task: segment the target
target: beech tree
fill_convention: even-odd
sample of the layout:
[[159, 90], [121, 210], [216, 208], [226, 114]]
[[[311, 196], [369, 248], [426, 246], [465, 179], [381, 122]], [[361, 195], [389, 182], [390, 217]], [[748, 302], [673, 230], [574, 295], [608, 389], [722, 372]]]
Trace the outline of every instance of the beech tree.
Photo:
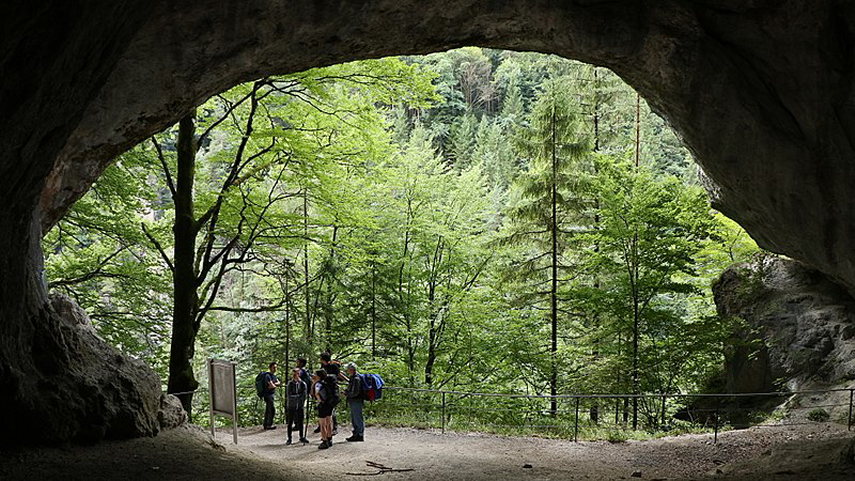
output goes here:
[[[535, 393], [693, 391], [718, 369], [728, 326], [715, 315], [708, 284], [722, 268], [757, 251], [743, 232], [712, 214], [677, 138], [614, 73], [552, 56], [470, 48], [430, 56], [366, 61], [257, 80], [215, 96], [170, 128], [123, 155], [45, 240], [48, 286], [78, 299], [103, 337], [154, 365], [187, 409], [204, 407], [206, 395], [193, 395], [205, 356], [238, 359], [243, 420], [252, 420], [251, 378], [272, 359], [290, 362], [297, 356], [313, 358], [323, 349], [382, 373], [391, 384], [417, 387]], [[621, 410], [637, 424], [658, 422], [652, 403], [626, 404]], [[554, 402], [530, 416], [555, 415], [561, 406]], [[602, 403], [590, 406], [592, 419], [601, 418]], [[622, 157], [634, 154], [639, 160], [627, 166]]]

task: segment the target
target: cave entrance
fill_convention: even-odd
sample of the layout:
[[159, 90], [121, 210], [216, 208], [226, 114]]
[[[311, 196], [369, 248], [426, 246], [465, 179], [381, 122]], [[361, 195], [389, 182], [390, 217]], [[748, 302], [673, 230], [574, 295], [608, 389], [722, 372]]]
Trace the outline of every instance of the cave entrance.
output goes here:
[[[75, 10], [59, 5], [35, 12], [24, 8], [5, 16], [4, 70], [15, 64], [14, 75], [4, 75], [2, 173], [10, 188], [3, 192], [0, 230], [11, 234], [0, 238], [0, 261], [4, 274], [0, 289], [0, 382], [0, 412], [19, 414], [2, 423], [24, 439], [63, 439], [152, 433], [157, 403], [124, 386], [135, 378], [114, 375], [100, 361], [113, 356], [100, 348], [84, 349], [81, 335], [58, 319], [58, 306], [48, 307], [42, 276], [41, 235], [83, 194], [117, 154], [179, 120], [179, 116], [212, 95], [237, 84], [270, 73], [297, 71], [342, 61], [403, 53], [420, 53], [471, 44], [553, 53], [610, 67], [637, 88], [677, 128], [714, 182], [715, 204], [745, 225], [764, 246], [803, 259], [847, 285], [853, 284], [847, 226], [851, 224], [848, 191], [853, 175], [846, 159], [852, 158], [848, 76], [815, 74], [839, 70], [840, 59], [848, 59], [848, 31], [839, 20], [852, 15], [834, 2], [743, 6], [674, 3], [594, 2], [532, 5], [528, 2], [429, 4], [401, 1], [393, 3], [299, 4], [286, 12], [274, 2], [254, 9], [225, 9], [218, 5], [180, 13], [175, 5], [128, 2]], [[803, 58], [816, 68], [803, 68], [791, 58]], [[35, 434], [28, 428], [37, 424], [49, 426]], [[55, 386], [53, 395], [41, 392], [45, 384]], [[110, 406], [93, 414], [88, 406]], [[116, 391], [128, 396], [115, 403]]]
[[[204, 377], [203, 358], [226, 355], [240, 364], [242, 418], [252, 425], [261, 423], [253, 378], [272, 360], [278, 361], [286, 378], [298, 355], [313, 361], [323, 350], [368, 365], [400, 386], [558, 395], [583, 392], [625, 393], [697, 391], [721, 364], [721, 349], [728, 332], [715, 317], [709, 285], [726, 266], [755, 252], [746, 234], [725, 218], [710, 215], [696, 165], [678, 138], [635, 91], [607, 69], [548, 55], [468, 47], [424, 56], [363, 61], [256, 80], [212, 97], [167, 129], [124, 153], [49, 233], [45, 241], [47, 286], [78, 301], [90, 314], [99, 333], [124, 352], [148, 361], [190, 412], [205, 413], [209, 396], [195, 378]], [[620, 409], [639, 427], [639, 409], [659, 428], [667, 407], [626, 399], [624, 405], [589, 403], [582, 406], [595, 421], [608, 409], [617, 424]], [[464, 366], [487, 373], [476, 386], [459, 378]], [[534, 410], [542, 415], [567, 410], [555, 400]], [[512, 366], [524, 366], [532, 374], [515, 380]], [[703, 330], [726, 336], [702, 338]]]

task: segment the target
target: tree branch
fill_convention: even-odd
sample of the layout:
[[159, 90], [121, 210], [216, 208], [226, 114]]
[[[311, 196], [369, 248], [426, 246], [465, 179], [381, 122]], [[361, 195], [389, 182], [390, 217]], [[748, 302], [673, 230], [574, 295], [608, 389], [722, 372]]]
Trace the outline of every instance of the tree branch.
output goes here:
[[160, 145], [157, 141], [155, 136], [151, 136], [151, 140], [153, 144], [160, 162], [166, 178], [167, 184], [173, 198], [175, 197], [176, 193], [176, 188], [162, 150]]
[[145, 223], [141, 223], [141, 225], [143, 232], [159, 253], [164, 262], [166, 263], [170, 271], [174, 273], [175, 269], [173, 264], [169, 258], [159, 242], [148, 230]]

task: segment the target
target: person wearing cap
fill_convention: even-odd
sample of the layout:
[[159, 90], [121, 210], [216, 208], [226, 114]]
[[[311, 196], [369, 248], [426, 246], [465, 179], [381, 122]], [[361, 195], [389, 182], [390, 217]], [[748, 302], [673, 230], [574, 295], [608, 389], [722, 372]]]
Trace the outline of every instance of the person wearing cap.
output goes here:
[[357, 374], [357, 368], [356, 364], [351, 362], [347, 364], [346, 369], [349, 380], [345, 393], [350, 414], [352, 430], [352, 436], [345, 439], [350, 442], [360, 442], [364, 441], [364, 421], [363, 417], [364, 397], [364, 392], [361, 375]]

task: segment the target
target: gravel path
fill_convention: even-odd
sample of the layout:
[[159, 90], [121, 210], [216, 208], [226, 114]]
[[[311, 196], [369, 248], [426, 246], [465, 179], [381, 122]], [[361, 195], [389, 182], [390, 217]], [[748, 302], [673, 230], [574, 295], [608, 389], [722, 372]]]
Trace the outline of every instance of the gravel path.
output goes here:
[[330, 450], [317, 450], [317, 435], [311, 435], [312, 444], [284, 446], [284, 430], [241, 429], [239, 446], [232, 445], [230, 431], [219, 432], [214, 443], [202, 429], [191, 426], [165, 432], [154, 438], [106, 442], [91, 446], [74, 446], [0, 452], [0, 480], [79, 480], [92, 481], [122, 479], [145, 481], [208, 479], [323, 480], [364, 479], [347, 473], [377, 473], [377, 469], [366, 467], [366, 460], [406, 471], [382, 474], [382, 479], [402, 480], [526, 481], [604, 479], [725, 479], [733, 481], [788, 480], [851, 481], [855, 478], [855, 436], [835, 425], [747, 429], [722, 434], [716, 446], [709, 435], [690, 435], [647, 441], [612, 444], [605, 442], [572, 442], [550, 439], [453, 433], [443, 435], [436, 432], [408, 429], [367, 428], [365, 443], [344, 443], [345, 428]]
[[[239, 448], [227, 447], [232, 451], [250, 451], [276, 463], [288, 463], [307, 476], [323, 479], [359, 478], [345, 474], [377, 472], [365, 465], [368, 461], [399, 469], [414, 469], [410, 472], [389, 474], [397, 479], [444, 479], [510, 481], [552, 479], [629, 479], [635, 474], [645, 479], [693, 479], [715, 474], [717, 470], [732, 477], [752, 477], [751, 463], [746, 467], [739, 464], [767, 457], [794, 440], [801, 440], [799, 450], [810, 456], [808, 445], [821, 445], [825, 440], [836, 446], [854, 438], [836, 424], [814, 426], [764, 427], [721, 433], [718, 444], [713, 444], [711, 435], [687, 435], [648, 441], [632, 441], [623, 443], [593, 442], [576, 443], [560, 440], [526, 437], [506, 437], [482, 434], [440, 433], [422, 430], [367, 428], [365, 443], [349, 443], [342, 441], [348, 433], [336, 437], [342, 440], [325, 452], [317, 449], [317, 434], [310, 438], [312, 444], [284, 446], [284, 431], [242, 430]], [[842, 479], [855, 479], [854, 468]], [[829, 479], [829, 467], [820, 479]], [[814, 463], [808, 461], [805, 466], [814, 470]]]

